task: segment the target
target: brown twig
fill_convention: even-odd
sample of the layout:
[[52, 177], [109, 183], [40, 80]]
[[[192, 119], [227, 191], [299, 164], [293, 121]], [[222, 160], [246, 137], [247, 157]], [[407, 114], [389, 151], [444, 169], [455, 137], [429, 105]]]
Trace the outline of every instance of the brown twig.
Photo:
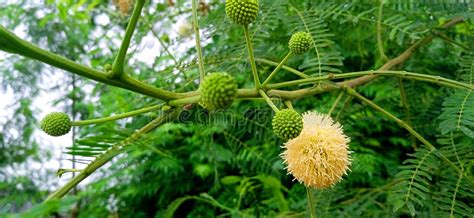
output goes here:
[[[350, 87], [354, 87], [362, 85], [374, 80], [379, 76], [377, 75], [369, 75], [358, 78], [342, 82], [337, 83], [336, 82], [337, 86], [331, 85], [322, 85], [316, 88], [312, 88], [302, 89], [294, 91], [290, 91], [272, 90], [268, 92], [269, 95], [283, 97], [287, 99], [296, 99], [325, 92], [332, 91], [339, 89], [346, 86]], [[430, 42], [431, 42], [434, 36], [433, 34], [429, 34], [429, 35], [422, 39], [421, 39], [411, 46], [398, 56], [388, 61], [381, 67], [377, 70], [389, 70], [396, 66], [401, 64], [408, 60], [412, 56], [416, 50]], [[440, 29], [445, 29], [450, 28], [456, 25], [464, 22], [464, 17], [456, 17], [440, 26]], [[254, 95], [258, 95], [255, 92]]]

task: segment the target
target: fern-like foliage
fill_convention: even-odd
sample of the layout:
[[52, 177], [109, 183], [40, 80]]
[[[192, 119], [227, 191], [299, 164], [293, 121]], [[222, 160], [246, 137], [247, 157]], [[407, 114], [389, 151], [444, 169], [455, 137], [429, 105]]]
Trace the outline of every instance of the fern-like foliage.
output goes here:
[[474, 53], [467, 53], [461, 57], [459, 61], [460, 68], [459, 71], [461, 79], [461, 80], [470, 84], [474, 84]]
[[440, 128], [443, 134], [453, 131], [460, 130], [472, 138], [474, 138], [474, 94], [471, 89], [470, 91], [457, 92], [446, 99], [443, 104], [443, 114], [439, 117], [444, 120], [440, 124]]
[[285, 13], [285, 10], [289, 7], [288, 2], [284, 1], [272, 1], [267, 3], [267, 5], [262, 7], [262, 11], [261, 18], [259, 18], [255, 24], [254, 32], [251, 36], [253, 42], [255, 46], [257, 54], [267, 54], [268, 49], [277, 49], [279, 45], [276, 43], [268, 43], [277, 40], [282, 38], [280, 37], [286, 37], [286, 35], [277, 32], [283, 22], [281, 15]]
[[456, 174], [451, 171], [441, 175], [443, 176], [439, 179], [441, 179], [438, 183], [438, 189], [434, 193], [433, 198], [436, 211], [433, 213], [439, 216], [446, 217], [446, 216], [453, 217], [461, 216], [466, 217], [472, 216], [473, 212], [473, 206], [470, 202], [465, 200], [470, 200], [474, 199], [474, 195], [472, 193], [472, 188], [466, 183], [465, 179], [465, 175], [461, 174]]
[[[373, 4], [364, 5], [347, 3], [349, 4], [331, 4], [323, 3], [318, 5], [314, 10], [324, 19], [337, 21], [341, 24], [344, 23], [365, 24], [369, 25], [369, 31], [375, 31], [374, 28], [378, 22], [377, 17], [377, 7], [373, 7]], [[382, 15], [381, 25], [384, 30], [389, 33], [389, 39], [397, 42], [398, 45], [402, 45], [407, 39], [415, 40], [420, 38], [430, 30], [423, 23], [409, 18], [401, 14], [397, 11], [392, 10], [391, 7], [387, 7], [384, 5], [384, 11]]]
[[429, 31], [422, 23], [411, 20], [406, 17], [399, 14], [397, 14], [382, 20], [382, 24], [387, 27], [391, 28], [389, 35], [389, 40], [395, 40], [398, 45], [403, 45], [402, 44], [407, 36], [411, 39], [420, 39], [423, 34]]
[[64, 148], [67, 150], [63, 153], [74, 156], [74, 160], [71, 156], [71, 161], [73, 160], [77, 162], [86, 164], [94, 158], [105, 152], [109, 149], [114, 145], [123, 141], [131, 135], [131, 131], [123, 129], [112, 129], [108, 128], [98, 128], [99, 134], [86, 137], [76, 140], [73, 146], [68, 147]]
[[464, 1], [454, 2], [450, 0], [439, 0], [434, 4], [428, 1], [419, 1], [397, 0], [385, 0], [386, 7], [390, 7], [391, 9], [406, 13], [414, 13], [419, 14], [428, 12], [435, 15], [442, 14], [447, 14], [445, 13], [451, 14], [467, 12], [469, 11], [469, 7], [472, 2], [468, 1]]
[[[470, 90], [457, 90], [450, 96], [446, 98], [443, 104], [443, 112], [440, 117], [441, 121], [442, 120], [439, 126], [443, 134], [446, 134], [453, 131], [461, 131], [469, 137], [474, 138], [474, 94], [471, 88]], [[462, 57], [460, 63], [461, 68], [459, 69], [461, 80], [472, 85], [474, 81], [474, 54], [467, 54]]]
[[[276, 138], [272, 135], [273, 131], [269, 128], [271, 119], [271, 112], [267, 110], [249, 110], [242, 115], [238, 113], [231, 114], [233, 120], [238, 121], [228, 129], [223, 131], [223, 135], [226, 140], [225, 145], [231, 148], [235, 153], [233, 159], [238, 166], [241, 166], [243, 171], [250, 173], [256, 172], [279, 175], [278, 170], [282, 169], [281, 159], [279, 157], [280, 148], [275, 145]], [[274, 140], [267, 140], [273, 138]]]
[[335, 35], [330, 32], [326, 22], [322, 19], [320, 14], [316, 11], [311, 10], [307, 11], [299, 11], [295, 6], [296, 15], [290, 18], [293, 28], [293, 32], [304, 31], [310, 33], [313, 39], [313, 45], [311, 49], [311, 58], [307, 58], [298, 68], [310, 75], [322, 76], [328, 73], [338, 73], [342, 71], [336, 67], [342, 66], [342, 61], [343, 59], [340, 53], [335, 50], [331, 45], [334, 45], [334, 41], [330, 39]]
[[[446, 136], [439, 136], [437, 143], [443, 146], [439, 149], [428, 150], [424, 148], [419, 149], [413, 154], [409, 156], [413, 157], [404, 162], [400, 172], [396, 175], [397, 183], [391, 190], [389, 197], [389, 201], [394, 207], [394, 211], [397, 212], [406, 207], [412, 216], [419, 215], [425, 213], [430, 216], [443, 217], [450, 217], [461, 216], [470, 217], [472, 213], [474, 194], [472, 194], [472, 189], [474, 185], [471, 180], [472, 176], [470, 170], [473, 166], [474, 150], [472, 146], [472, 140], [461, 133], [452, 133]], [[453, 166], [444, 167], [445, 160], [449, 160]]]
[[[310, 191], [313, 201], [313, 205], [317, 217], [386, 217], [387, 215], [392, 213], [382, 206], [377, 204], [377, 202], [384, 201], [385, 189], [386, 189], [395, 183], [394, 182], [390, 182], [378, 188], [357, 188], [347, 189], [340, 186], [336, 186], [329, 189], [321, 190], [312, 190]], [[306, 217], [310, 216], [308, 213]]]
[[410, 155], [412, 158], [404, 161], [404, 166], [401, 167], [402, 170], [395, 177], [399, 181], [393, 188], [389, 199], [394, 205], [394, 213], [405, 207], [407, 208], [412, 216], [416, 215], [417, 208], [423, 207], [429, 199], [430, 187], [432, 180], [432, 172], [437, 169], [440, 163], [435, 153], [436, 150], [428, 150], [424, 148], [420, 148], [415, 153]]
[[[141, 148], [148, 149], [160, 157], [169, 157], [169, 154], [165, 151], [159, 148], [152, 146], [152, 142], [157, 141], [159, 136], [154, 134], [148, 134], [141, 136], [141, 140], [135, 142], [133, 131], [123, 128], [110, 128], [110, 126], [105, 126], [103, 127], [97, 127], [98, 134], [89, 136], [76, 140], [73, 146], [66, 148], [65, 154], [71, 155], [70, 160], [80, 163], [87, 164], [95, 158], [105, 153], [113, 148], [123, 148], [120, 146], [126, 146], [129, 148]], [[162, 128], [166, 130], [166, 126]]]
[[435, 207], [435, 213], [441, 216], [451, 216], [449, 217], [459, 216], [468, 217], [473, 215], [473, 203], [474, 195], [472, 192], [473, 184], [465, 178], [471, 176], [467, 169], [473, 168], [474, 148], [472, 145], [472, 140], [461, 133], [456, 134], [452, 133], [447, 136], [442, 136], [438, 139], [438, 143], [445, 146], [440, 149], [440, 153], [457, 165], [461, 170], [461, 172], [454, 171], [450, 168], [442, 168], [439, 174], [438, 182], [435, 184], [436, 188], [434, 188], [433, 197]]

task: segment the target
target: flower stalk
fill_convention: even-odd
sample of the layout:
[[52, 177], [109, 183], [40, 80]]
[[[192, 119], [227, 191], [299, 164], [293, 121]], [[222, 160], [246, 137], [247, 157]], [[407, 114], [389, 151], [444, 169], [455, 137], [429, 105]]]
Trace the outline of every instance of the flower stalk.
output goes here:
[[127, 26], [125, 35], [119, 50], [118, 54], [115, 59], [112, 66], [112, 70], [110, 74], [108, 76], [113, 79], [121, 79], [124, 73], [125, 58], [126, 58], [127, 51], [130, 45], [130, 42], [137, 24], [143, 7], [145, 2], [145, 0], [137, 0], [129, 22]]
[[250, 36], [249, 33], [248, 25], [244, 25], [243, 28], [246, 41], [249, 58], [251, 67], [252, 75], [253, 73], [254, 82], [256, 90], [259, 90], [261, 86], [257, 70], [255, 61], [253, 49]]
[[263, 90], [259, 90], [259, 94], [264, 98], [267, 104], [271, 107], [274, 112], [276, 112], [281, 111], [278, 108], [268, 96]]
[[292, 52], [289, 52], [284, 58], [276, 67], [271, 73], [268, 77], [263, 83], [262, 86], [265, 87], [271, 80], [276, 74], [280, 69], [289, 59], [292, 55]]
[[307, 202], [310, 213], [310, 217], [313, 218], [317, 217], [316, 216], [314, 209], [313, 202], [313, 198], [311, 190], [309, 187], [306, 187], [307, 198]]
[[72, 121], [71, 124], [73, 126], [83, 126], [88, 125], [99, 124], [103, 123], [117, 120], [142, 114], [145, 113], [160, 109], [165, 104], [158, 104], [160, 105], [156, 105], [136, 110], [117, 115], [103, 118], [94, 119], [79, 121]]
[[201, 42], [200, 38], [199, 25], [197, 13], [197, 0], [192, 0], [192, 12], [193, 26], [195, 37], [195, 43], [198, 56], [198, 66], [200, 75], [200, 79], [201, 83], [203, 81], [206, 74], [205, 71], [204, 66], [204, 62], [202, 52]]

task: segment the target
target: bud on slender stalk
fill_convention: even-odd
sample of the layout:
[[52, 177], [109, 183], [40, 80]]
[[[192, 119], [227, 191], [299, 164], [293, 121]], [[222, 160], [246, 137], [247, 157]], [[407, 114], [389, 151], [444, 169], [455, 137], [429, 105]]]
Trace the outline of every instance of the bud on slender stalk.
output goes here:
[[61, 136], [67, 134], [71, 129], [71, 120], [67, 114], [60, 112], [52, 112], [43, 118], [40, 125], [41, 129], [46, 133], [51, 136], [58, 137], [56, 136]]
[[273, 130], [276, 135], [285, 141], [287, 141], [290, 139], [297, 137], [300, 133], [303, 127], [303, 123], [302, 118], [299, 113], [294, 110], [290, 109], [284, 109], [277, 112], [272, 121]]
[[259, 4], [258, 0], [227, 0], [226, 2], [225, 9], [227, 16], [235, 23], [242, 25], [247, 25], [255, 21], [258, 14], [259, 8]]
[[308, 51], [311, 46], [312, 42], [313, 42], [312, 37], [309, 33], [305, 32], [297, 32], [292, 35], [289, 41], [289, 47], [290, 51], [294, 54], [303, 54]]

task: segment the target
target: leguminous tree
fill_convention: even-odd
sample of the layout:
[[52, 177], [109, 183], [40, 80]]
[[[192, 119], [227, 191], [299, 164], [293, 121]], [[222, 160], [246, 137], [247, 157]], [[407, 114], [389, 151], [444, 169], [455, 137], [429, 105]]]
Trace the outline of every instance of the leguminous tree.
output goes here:
[[[86, 165], [81, 169], [58, 169], [58, 175], [78, 173], [63, 186], [52, 192], [38, 208], [48, 208], [45, 213], [56, 212], [68, 194], [87, 178], [105, 167], [106, 185], [96, 183], [71, 199], [86, 217], [88, 210], [93, 211], [94, 193], [103, 200], [131, 189], [159, 202], [142, 212], [134, 203], [124, 203], [114, 211], [123, 215], [170, 217], [177, 216], [277, 216], [286, 217], [381, 216], [392, 215], [470, 217], [474, 212], [473, 140], [474, 136], [474, 71], [472, 4], [464, 2], [445, 2], [433, 5], [384, 0], [369, 4], [310, 1], [260, 0], [192, 1], [176, 1], [115, 0], [115, 6], [99, 1], [85, 1], [74, 10], [106, 4], [105, 10], [126, 22], [120, 44], [104, 61], [89, 65], [53, 52], [18, 36], [4, 26], [0, 26], [0, 48], [3, 52], [31, 59], [80, 77], [97, 85], [100, 95], [110, 97], [116, 89], [141, 96], [138, 102], [127, 96], [129, 108], [142, 107], [108, 116], [82, 119], [67, 112], [52, 111], [40, 121], [39, 128], [51, 137], [63, 136], [74, 129], [84, 133], [65, 152]], [[154, 36], [168, 55], [157, 57], [157, 64], [144, 70], [134, 56], [139, 43], [147, 34]], [[192, 38], [193, 46], [180, 55], [168, 48], [173, 42], [161, 31], [174, 22], [173, 16], [186, 17], [189, 21], [177, 31], [183, 38]], [[126, 169], [134, 169], [145, 185], [136, 181]], [[114, 127], [133, 120], [126, 130]], [[122, 195], [119, 199], [133, 201], [133, 196]], [[179, 11], [177, 15], [170, 13], [175, 6]], [[62, 7], [62, 12], [68, 17], [68, 8]], [[111, 210], [97, 212], [98, 217]], [[449, 66], [441, 65], [449, 58]], [[257, 113], [269, 109], [270, 113]]]

